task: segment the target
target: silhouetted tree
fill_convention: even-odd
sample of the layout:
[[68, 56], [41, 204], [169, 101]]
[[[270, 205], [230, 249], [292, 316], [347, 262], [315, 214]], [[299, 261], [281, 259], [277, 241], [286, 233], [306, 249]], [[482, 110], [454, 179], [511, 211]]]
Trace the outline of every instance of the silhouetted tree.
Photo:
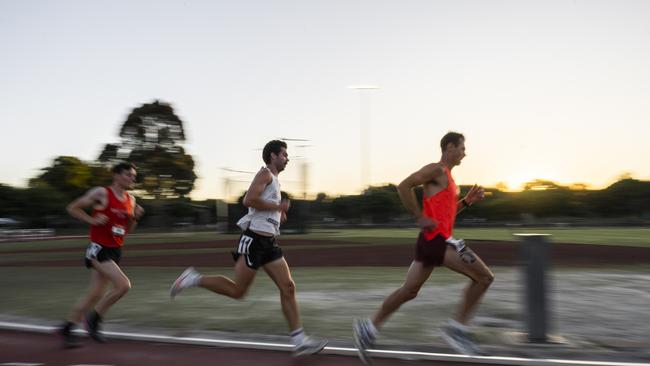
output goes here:
[[83, 194], [89, 189], [96, 186], [104, 186], [110, 184], [111, 180], [111, 172], [103, 166], [86, 163], [76, 157], [68, 156], [59, 156], [53, 160], [52, 165], [42, 169], [43, 173], [29, 181], [30, 188], [37, 188], [50, 187], [61, 193], [69, 200], [73, 199]]
[[197, 177], [194, 172], [194, 161], [191, 155], [186, 154], [182, 145], [185, 141], [183, 123], [169, 104], [156, 101], [149, 104], [144, 104], [131, 112], [121, 127], [119, 136], [122, 140], [120, 144], [107, 144], [99, 155], [98, 160], [109, 164], [123, 160], [133, 163], [137, 166], [139, 181], [142, 183], [140, 187], [149, 195], [158, 198], [186, 197], [193, 189]]

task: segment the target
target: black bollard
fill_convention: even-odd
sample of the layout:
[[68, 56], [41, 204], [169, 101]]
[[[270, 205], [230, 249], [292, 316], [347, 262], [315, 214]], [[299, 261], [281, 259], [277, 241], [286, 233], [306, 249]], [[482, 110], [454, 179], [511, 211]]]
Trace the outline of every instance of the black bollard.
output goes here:
[[550, 262], [550, 242], [546, 238], [550, 235], [544, 234], [514, 234], [520, 239], [522, 251], [523, 269], [525, 280], [525, 299], [527, 311], [528, 341], [534, 343], [544, 343], [548, 341], [547, 333], [549, 320], [548, 311], [548, 287], [546, 279], [546, 270], [549, 266]]

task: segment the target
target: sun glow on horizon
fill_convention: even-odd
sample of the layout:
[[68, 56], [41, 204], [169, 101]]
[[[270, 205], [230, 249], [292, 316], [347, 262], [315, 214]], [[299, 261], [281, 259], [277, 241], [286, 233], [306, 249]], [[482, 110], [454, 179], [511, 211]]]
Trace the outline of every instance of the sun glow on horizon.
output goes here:
[[524, 170], [513, 171], [513, 174], [509, 176], [502, 182], [505, 187], [503, 187], [505, 191], [515, 192], [516, 191], [522, 191], [526, 183], [531, 182], [537, 180], [546, 180], [550, 181], [557, 182], [555, 175], [551, 172], [540, 169], [528, 169]]

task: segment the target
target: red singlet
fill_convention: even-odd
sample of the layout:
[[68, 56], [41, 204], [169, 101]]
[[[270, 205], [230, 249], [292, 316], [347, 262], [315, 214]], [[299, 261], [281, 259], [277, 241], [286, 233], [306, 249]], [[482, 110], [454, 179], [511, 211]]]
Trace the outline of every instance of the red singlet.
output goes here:
[[458, 191], [449, 169], [445, 166], [445, 171], [448, 181], [447, 187], [443, 190], [430, 197], [423, 197], [423, 215], [438, 222], [438, 226], [431, 230], [427, 230], [423, 231], [426, 240], [431, 241], [436, 235], [440, 234], [446, 239], [452, 236], [453, 229], [457, 210]]
[[102, 226], [96, 226], [94, 225], [90, 227], [90, 240], [105, 247], [118, 248], [123, 245], [124, 237], [128, 230], [129, 218], [133, 216], [133, 204], [130, 195], [125, 191], [121, 202], [115, 195], [113, 191], [110, 187], [105, 187], [107, 192], [108, 204], [103, 210], [99, 210], [93, 209], [92, 217], [100, 213], [108, 217], [108, 222]]

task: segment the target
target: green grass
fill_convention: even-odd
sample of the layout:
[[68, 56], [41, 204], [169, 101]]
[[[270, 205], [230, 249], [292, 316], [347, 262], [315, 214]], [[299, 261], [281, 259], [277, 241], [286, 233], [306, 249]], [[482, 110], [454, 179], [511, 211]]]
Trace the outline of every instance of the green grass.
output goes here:
[[552, 229], [546, 228], [496, 228], [484, 229], [480, 228], [474, 229], [457, 229], [455, 236], [471, 239], [504, 240], [509, 241], [517, 240], [513, 235], [517, 233], [538, 233], [551, 235], [550, 240], [557, 243], [597, 244], [606, 245], [616, 245], [633, 246], [650, 247], [650, 228], [631, 227], [627, 228], [619, 227], [592, 227], [590, 228], [556, 228]]
[[[467, 239], [482, 240], [516, 241], [515, 233], [537, 233], [550, 234], [552, 242], [567, 243], [598, 244], [640, 246], [650, 246], [650, 228], [642, 227], [596, 227], [574, 228], [528, 228], [522, 227], [512, 228], [501, 227], [497, 228], [459, 228], [455, 230], [454, 236]], [[341, 229], [315, 230], [308, 234], [282, 236], [280, 240], [289, 239], [302, 239], [335, 240], [358, 243], [399, 244], [412, 244], [418, 233], [416, 228], [400, 229], [389, 228], [387, 229]], [[238, 235], [206, 232], [175, 232], [171, 233], [145, 234], [135, 234], [128, 237], [126, 245], [139, 244], [151, 244], [185, 242], [206, 242], [220, 240], [230, 240], [235, 241]], [[85, 238], [73, 239], [41, 241], [10, 242], [0, 243], [0, 253], [20, 249], [55, 248], [84, 248], [89, 240]]]
[[[560, 243], [598, 244], [615, 245], [642, 246], [646, 247], [650, 246], [650, 228], [630, 227], [600, 227], [578, 228], [532, 228], [519, 227], [515, 228], [457, 228], [454, 233], [455, 237], [478, 240], [516, 241], [515, 233], [539, 233], [551, 235], [550, 241]], [[330, 238], [354, 240], [366, 240], [371, 238], [390, 239], [408, 239], [413, 240], [417, 235], [417, 229], [351, 229], [312, 234], [313, 238]]]

